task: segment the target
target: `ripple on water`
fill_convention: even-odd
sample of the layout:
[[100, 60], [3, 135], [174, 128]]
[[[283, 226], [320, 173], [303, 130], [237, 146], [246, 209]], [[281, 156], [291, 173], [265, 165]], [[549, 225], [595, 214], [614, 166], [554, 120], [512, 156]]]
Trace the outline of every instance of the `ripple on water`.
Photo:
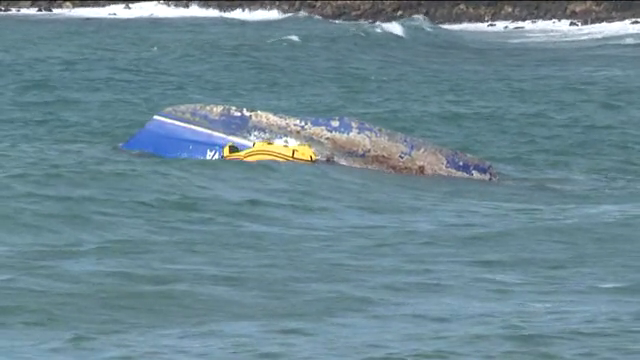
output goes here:
[[[0, 62], [3, 66], [0, 93], [3, 169], [0, 173], [0, 253], [4, 256], [0, 266], [0, 346], [7, 357], [132, 359], [136, 358], [473, 359], [482, 358], [553, 359], [636, 359], [638, 271], [637, 221], [638, 215], [636, 137], [638, 65], [633, 45], [582, 41], [565, 44], [509, 44], [490, 34], [477, 36], [401, 22], [406, 38], [353, 30], [355, 25], [295, 17], [277, 22], [247, 22], [218, 19], [29, 19], [7, 16], [0, 23]], [[500, 170], [501, 181], [490, 184], [454, 179], [408, 177], [343, 167], [173, 161], [133, 155], [113, 149], [146, 123], [150, 115], [169, 106], [195, 102], [228, 104], [288, 114], [353, 116], [489, 159]], [[292, 34], [303, 40], [291, 47], [267, 40]]]

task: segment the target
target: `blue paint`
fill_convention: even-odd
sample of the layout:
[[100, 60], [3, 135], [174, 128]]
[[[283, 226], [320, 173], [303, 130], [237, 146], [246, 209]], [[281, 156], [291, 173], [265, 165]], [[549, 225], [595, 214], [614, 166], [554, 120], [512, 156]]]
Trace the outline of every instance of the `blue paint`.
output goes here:
[[192, 118], [186, 117], [183, 118], [176, 115], [164, 112], [158, 113], [158, 115], [173, 120], [198, 126], [215, 131], [231, 135], [238, 135], [244, 132], [248, 129], [250, 122], [249, 116], [241, 115], [240, 116], [229, 113], [223, 114], [219, 117], [212, 117], [207, 113], [193, 110], [188, 113]]
[[405, 136], [402, 137], [402, 143], [409, 149], [405, 151], [402, 151], [399, 155], [399, 159], [403, 159], [407, 157], [411, 157], [416, 147], [414, 143], [409, 137]]
[[380, 133], [372, 126], [366, 123], [362, 122], [357, 122], [357, 129], [359, 134], [365, 134], [371, 136], [371, 135], [375, 135], [375, 137], [379, 137]]
[[[217, 135], [155, 119], [151, 119], [145, 126], [133, 136], [120, 146], [125, 150], [149, 153], [162, 157], [175, 158], [214, 159], [222, 154], [222, 150], [227, 143], [234, 141], [225, 135]], [[248, 146], [234, 142], [242, 150], [248, 148]]]
[[485, 175], [492, 175], [493, 169], [491, 165], [478, 162], [469, 161], [467, 156], [459, 152], [452, 152], [445, 156], [446, 162], [446, 166], [451, 169], [472, 176], [474, 175], [474, 171], [480, 174]]

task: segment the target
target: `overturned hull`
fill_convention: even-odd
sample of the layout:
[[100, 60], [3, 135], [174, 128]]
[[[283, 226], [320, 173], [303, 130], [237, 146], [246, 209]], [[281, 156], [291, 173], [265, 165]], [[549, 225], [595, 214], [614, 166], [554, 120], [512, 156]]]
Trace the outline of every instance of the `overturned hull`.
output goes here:
[[222, 105], [188, 104], [169, 107], [158, 113], [139, 131], [121, 146], [125, 150], [144, 152], [164, 157], [181, 158], [220, 159], [225, 146], [232, 141], [240, 150], [249, 149], [256, 140], [290, 137], [310, 144], [318, 155], [319, 160], [333, 161], [348, 166], [375, 169], [395, 173], [465, 177], [486, 180], [494, 180], [498, 178], [490, 164], [484, 161], [463, 153], [430, 145], [424, 141], [346, 117], [324, 118], [313, 118], [295, 117]]

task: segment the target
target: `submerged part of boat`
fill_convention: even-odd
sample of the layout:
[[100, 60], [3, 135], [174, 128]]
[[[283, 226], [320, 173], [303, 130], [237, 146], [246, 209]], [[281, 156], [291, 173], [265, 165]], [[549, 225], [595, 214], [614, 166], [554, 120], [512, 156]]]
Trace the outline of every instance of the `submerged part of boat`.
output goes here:
[[164, 157], [183, 158], [223, 159], [226, 145], [232, 143], [241, 151], [252, 149], [254, 142], [271, 139], [288, 138], [310, 144], [318, 160], [330, 160], [349, 166], [374, 169], [396, 173], [454, 176], [496, 181], [497, 175], [490, 164], [482, 160], [460, 152], [434, 146], [421, 140], [346, 117], [324, 118], [295, 117], [222, 105], [186, 104], [169, 107], [154, 115], [146, 125], [120, 147], [126, 150], [149, 153]]

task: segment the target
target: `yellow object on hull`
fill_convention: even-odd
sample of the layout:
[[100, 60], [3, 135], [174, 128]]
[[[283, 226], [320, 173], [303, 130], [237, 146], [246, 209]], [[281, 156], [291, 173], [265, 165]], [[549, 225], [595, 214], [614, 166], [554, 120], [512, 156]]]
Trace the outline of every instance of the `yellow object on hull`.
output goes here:
[[237, 147], [232, 144], [228, 144], [223, 151], [223, 158], [230, 160], [255, 161], [271, 160], [280, 161], [316, 162], [316, 155], [309, 145], [301, 144], [290, 145], [286, 144], [278, 144], [268, 141], [261, 141], [259, 142], [254, 142], [253, 147], [245, 150], [240, 151]]

